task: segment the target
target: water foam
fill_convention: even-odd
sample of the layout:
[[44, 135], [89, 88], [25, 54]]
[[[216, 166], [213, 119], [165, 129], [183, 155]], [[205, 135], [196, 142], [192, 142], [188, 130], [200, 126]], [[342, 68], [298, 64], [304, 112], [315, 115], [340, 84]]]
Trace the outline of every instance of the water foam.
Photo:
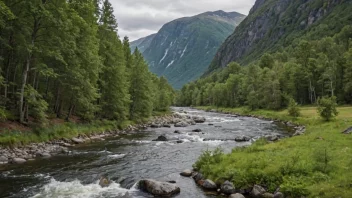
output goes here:
[[99, 182], [98, 180], [96, 183], [84, 185], [78, 180], [76, 180], [69, 182], [64, 182], [56, 181], [55, 179], [51, 179], [49, 183], [42, 187], [41, 192], [33, 196], [32, 198], [45, 198], [49, 197], [64, 198], [68, 197], [73, 198], [82, 198], [105, 197], [112, 197], [123, 196], [132, 191], [121, 187], [120, 184], [114, 182], [108, 187], [103, 188], [98, 184]]
[[126, 156], [126, 154], [116, 154], [112, 155], [108, 155], [108, 158], [114, 159], [118, 159], [122, 158]]

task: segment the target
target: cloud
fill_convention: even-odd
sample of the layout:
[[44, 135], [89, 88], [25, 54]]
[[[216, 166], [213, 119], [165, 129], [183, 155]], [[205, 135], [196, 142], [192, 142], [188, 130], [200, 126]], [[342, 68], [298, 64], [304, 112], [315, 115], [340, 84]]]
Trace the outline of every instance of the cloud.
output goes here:
[[229, 11], [235, 11], [246, 15], [256, 0], [216, 0], [218, 1], [210, 0], [110, 0], [114, 8], [116, 17], [119, 24], [119, 33], [121, 37], [128, 36], [133, 40], [155, 33], [166, 23], [178, 18], [196, 15], [204, 12], [220, 10]]

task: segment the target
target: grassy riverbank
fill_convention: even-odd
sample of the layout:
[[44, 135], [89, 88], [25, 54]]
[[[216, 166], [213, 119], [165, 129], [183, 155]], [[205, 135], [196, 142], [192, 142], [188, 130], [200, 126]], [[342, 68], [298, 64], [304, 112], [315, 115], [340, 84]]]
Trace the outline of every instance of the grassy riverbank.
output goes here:
[[[82, 135], [87, 135], [95, 133], [101, 133], [106, 131], [117, 130], [124, 130], [129, 126], [139, 124], [130, 120], [120, 122], [116, 121], [98, 120], [87, 123], [64, 122], [58, 124], [52, 123], [47, 127], [42, 128], [32, 127], [26, 127], [24, 131], [22, 126], [15, 130], [8, 130], [6, 129], [0, 132], [0, 146], [9, 146], [26, 145], [31, 143], [46, 142], [62, 138], [68, 138], [68, 139]], [[168, 110], [167, 112], [153, 112], [153, 116], [159, 117], [171, 114]], [[147, 118], [144, 120], [138, 123], [144, 123], [148, 122], [151, 118]]]
[[347, 135], [340, 133], [352, 125], [352, 107], [342, 107], [338, 108], [339, 114], [332, 122], [324, 122], [318, 115], [315, 107], [305, 107], [301, 108], [301, 117], [296, 119], [289, 116], [286, 110], [280, 111], [273, 111], [261, 110], [248, 112], [245, 108], [234, 108], [198, 107], [205, 110], [215, 109], [222, 112], [233, 113], [244, 115], [255, 115], [273, 119], [278, 119], [304, 125], [306, 126], [306, 133], [302, 136], [298, 136], [281, 140], [275, 143], [271, 143], [261, 140], [249, 147], [235, 149], [231, 154], [223, 154], [218, 151], [204, 153], [194, 165], [208, 178], [220, 182], [227, 180], [232, 181], [237, 188], [243, 188], [255, 184], [260, 184], [268, 187], [269, 191], [274, 192], [278, 186], [286, 196], [297, 197], [303, 196], [312, 197], [340, 197], [345, 198], [352, 197], [352, 135]]

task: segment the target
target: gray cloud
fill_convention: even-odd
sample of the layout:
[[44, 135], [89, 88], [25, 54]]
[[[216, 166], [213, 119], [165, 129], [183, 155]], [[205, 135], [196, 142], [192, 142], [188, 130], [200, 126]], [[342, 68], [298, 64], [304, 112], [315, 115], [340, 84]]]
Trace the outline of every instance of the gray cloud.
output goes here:
[[246, 15], [256, 0], [178, 0], [110, 0], [114, 7], [116, 17], [119, 24], [119, 35], [122, 37], [126, 35], [130, 37], [130, 40], [134, 40], [156, 32], [166, 23], [175, 19], [187, 16], [191, 16], [208, 11], [224, 10], [225, 11], [235, 11]]

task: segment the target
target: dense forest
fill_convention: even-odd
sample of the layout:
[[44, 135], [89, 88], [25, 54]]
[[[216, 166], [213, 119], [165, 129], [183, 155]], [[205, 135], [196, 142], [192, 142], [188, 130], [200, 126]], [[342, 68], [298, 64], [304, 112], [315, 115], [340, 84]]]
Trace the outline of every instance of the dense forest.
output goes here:
[[52, 116], [68, 120], [74, 115], [85, 121], [97, 119], [120, 120], [140, 120], [150, 116], [153, 110], [162, 111], [167, 110], [173, 99], [174, 91], [169, 85], [165, 78], [160, 78], [150, 73], [142, 55], [137, 48], [132, 55], [131, 53], [127, 36], [121, 41], [117, 33], [118, 27], [112, 6], [108, 0], [70, 0], [66, 1], [56, 0], [0, 0], [0, 115], [2, 119], [17, 119], [22, 123], [33, 123], [44, 125]]
[[327, 37], [317, 40], [297, 40], [290, 46], [275, 53], [266, 53], [262, 55], [260, 59], [250, 64], [246, 67], [242, 67], [233, 61], [225, 68], [184, 86], [178, 95], [177, 101], [178, 105], [196, 106], [205, 105], [211, 105], [225, 107], [230, 107], [247, 106], [252, 110], [260, 108], [276, 110], [286, 107], [291, 99], [302, 105], [309, 104], [315, 104], [319, 97], [336, 97], [338, 104], [352, 104], [352, 26], [347, 24], [344, 28], [332, 37]]

